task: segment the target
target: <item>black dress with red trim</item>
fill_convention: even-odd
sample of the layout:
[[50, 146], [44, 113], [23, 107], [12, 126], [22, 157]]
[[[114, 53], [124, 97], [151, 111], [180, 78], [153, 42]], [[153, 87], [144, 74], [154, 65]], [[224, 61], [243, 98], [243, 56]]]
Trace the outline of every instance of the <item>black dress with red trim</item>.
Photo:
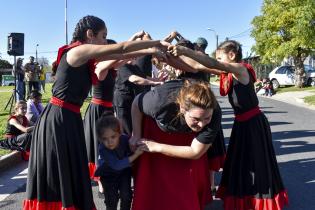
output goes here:
[[83, 209], [87, 210], [96, 209], [93, 200], [91, 184], [89, 176], [88, 163], [85, 142], [83, 124], [80, 112], [80, 108], [88, 94], [91, 87], [92, 80], [90, 75], [89, 62], [78, 67], [72, 67], [68, 64], [66, 58], [68, 53], [64, 53], [60, 60], [52, 93], [53, 97], [44, 110], [36, 125], [33, 135], [31, 147], [31, 153], [28, 170], [27, 188], [26, 197], [23, 203], [23, 210], [72, 209]]
[[[20, 151], [23, 159], [28, 161], [29, 157], [29, 153], [31, 142], [32, 136], [32, 132], [30, 132], [24, 133], [13, 125], [8, 122], [12, 119], [17, 119], [17, 117], [13, 115], [8, 118], [6, 131], [4, 136], [4, 140], [0, 141], [0, 148], [4, 149], [15, 150]], [[28, 119], [24, 116], [23, 115], [21, 124], [25, 127], [29, 126], [28, 125]]]
[[98, 83], [92, 86], [92, 99], [86, 111], [83, 122], [84, 126], [85, 137], [89, 167], [90, 178], [96, 181], [100, 178], [94, 177], [94, 173], [96, 169], [96, 165], [98, 157], [98, 148], [99, 142], [96, 133], [96, 123], [100, 116], [106, 111], [113, 112], [113, 107], [112, 103], [113, 99], [116, 71], [113, 69], [109, 69], [106, 78], [102, 81], [98, 81]]
[[224, 201], [224, 210], [281, 210], [284, 206], [288, 204], [288, 196], [280, 174], [272, 142], [272, 137], [269, 123], [266, 117], [260, 110], [258, 106], [258, 99], [255, 92], [253, 83], [255, 82], [254, 75], [249, 70], [250, 80], [247, 85], [240, 84], [236, 79], [231, 77], [233, 82], [229, 84], [228, 98], [236, 116], [233, 126], [220, 185], [216, 196], [220, 198]]

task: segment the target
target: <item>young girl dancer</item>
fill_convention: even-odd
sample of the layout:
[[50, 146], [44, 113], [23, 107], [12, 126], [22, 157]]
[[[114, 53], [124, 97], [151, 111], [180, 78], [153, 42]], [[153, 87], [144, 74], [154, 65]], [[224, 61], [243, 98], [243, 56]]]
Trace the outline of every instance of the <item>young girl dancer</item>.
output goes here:
[[[160, 41], [143, 41], [123, 42], [118, 44], [108, 45], [103, 45], [106, 43], [107, 29], [104, 21], [94, 16], [85, 16], [77, 23], [71, 44], [63, 47], [59, 49], [57, 58], [58, 68], [55, 82], [52, 91], [53, 95], [50, 102], [46, 107], [36, 125], [32, 141], [31, 152], [31, 157], [29, 162], [26, 199], [24, 201], [23, 210], [34, 209], [95, 209], [92, 194], [84, 136], [83, 125], [80, 113], [80, 107], [87, 96], [92, 83], [96, 82], [97, 78], [94, 72], [95, 61], [108, 60], [119, 60], [124, 58], [125, 53], [131, 52], [155, 46], [162, 46]], [[103, 74], [102, 70], [95, 72], [99, 76]]]
[[230, 139], [225, 163], [220, 186], [218, 190], [217, 196], [224, 200], [224, 210], [281, 210], [288, 202], [288, 197], [280, 175], [275, 154], [272, 143], [272, 137], [269, 123], [266, 117], [260, 109], [258, 105], [258, 100], [253, 85], [256, 79], [254, 71], [250, 65], [241, 62], [242, 56], [242, 50], [240, 44], [232, 40], [221, 43], [216, 51], [216, 60], [202, 54], [180, 46], [173, 46], [169, 47], [169, 51], [176, 56], [184, 55], [193, 59], [198, 62], [188, 62], [195, 68], [214, 73], [221, 73], [220, 88], [221, 95], [228, 95], [231, 104], [235, 114], [235, 119]]

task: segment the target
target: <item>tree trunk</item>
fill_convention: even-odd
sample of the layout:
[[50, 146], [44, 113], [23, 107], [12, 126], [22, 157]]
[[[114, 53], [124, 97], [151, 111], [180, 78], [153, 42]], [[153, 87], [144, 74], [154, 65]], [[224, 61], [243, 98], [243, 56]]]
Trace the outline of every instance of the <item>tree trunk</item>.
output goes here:
[[306, 77], [305, 73], [304, 66], [302, 59], [298, 58], [294, 58], [295, 72], [295, 87], [303, 88], [305, 83], [305, 75]]

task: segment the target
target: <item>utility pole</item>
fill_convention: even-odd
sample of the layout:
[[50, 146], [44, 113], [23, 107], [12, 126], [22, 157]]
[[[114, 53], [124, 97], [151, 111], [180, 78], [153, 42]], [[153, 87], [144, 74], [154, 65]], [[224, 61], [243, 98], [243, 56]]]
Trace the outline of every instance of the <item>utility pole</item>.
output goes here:
[[67, 0], [65, 0], [65, 30], [66, 44], [68, 44], [68, 34], [67, 19]]
[[207, 28], [207, 30], [214, 32], [214, 33], [216, 40], [216, 50], [218, 47], [219, 41], [219, 37], [215, 30], [211, 29], [212, 28]]
[[40, 44], [36, 44], [36, 62], [38, 62], [38, 53], [37, 48], [39, 45]]

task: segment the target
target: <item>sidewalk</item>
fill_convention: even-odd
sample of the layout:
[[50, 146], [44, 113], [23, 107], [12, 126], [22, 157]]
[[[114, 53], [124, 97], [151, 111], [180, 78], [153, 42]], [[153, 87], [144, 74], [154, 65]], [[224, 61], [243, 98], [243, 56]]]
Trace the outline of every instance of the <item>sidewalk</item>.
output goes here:
[[[297, 106], [303, 107], [306, 108], [313, 110], [315, 110], [315, 106], [314, 105], [310, 105], [304, 102], [304, 98], [308, 96], [315, 95], [315, 93], [314, 91], [310, 91], [304, 90], [306, 91], [296, 91], [280, 93], [277, 93], [271, 97], [266, 96], [258, 95], [260, 97], [269, 98], [275, 100], [281, 101], [287, 103]], [[218, 86], [219, 86], [219, 82], [211, 82], [211, 85]]]
[[309, 91], [291, 91], [293, 92], [288, 92], [280, 93], [276, 94], [271, 97], [265, 96], [258, 96], [272, 99], [280, 101], [294, 105], [306, 108], [313, 110], [315, 110], [315, 106], [305, 103], [303, 98], [307, 97], [308, 96], [315, 95], [315, 92]]

